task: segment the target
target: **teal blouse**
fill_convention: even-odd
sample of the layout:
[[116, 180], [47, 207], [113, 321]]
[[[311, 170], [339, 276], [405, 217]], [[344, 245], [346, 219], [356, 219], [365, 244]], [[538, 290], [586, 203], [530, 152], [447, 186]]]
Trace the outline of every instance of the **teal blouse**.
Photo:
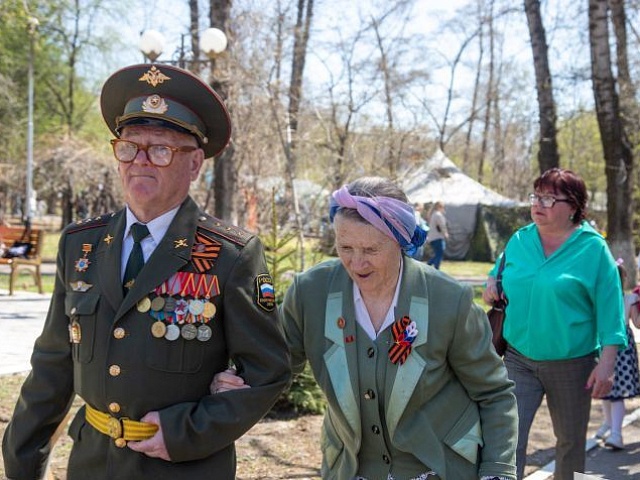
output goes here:
[[[504, 330], [504, 336], [510, 345], [527, 357], [536, 361], [569, 359], [584, 356], [604, 346], [611, 345], [626, 346], [627, 339], [625, 329], [622, 287], [615, 261], [604, 238], [584, 220], [562, 246], [547, 258], [544, 253], [537, 226], [533, 223], [518, 230], [509, 240], [506, 247], [506, 261], [503, 273], [503, 288], [508, 300]], [[496, 277], [500, 257], [489, 274]]]

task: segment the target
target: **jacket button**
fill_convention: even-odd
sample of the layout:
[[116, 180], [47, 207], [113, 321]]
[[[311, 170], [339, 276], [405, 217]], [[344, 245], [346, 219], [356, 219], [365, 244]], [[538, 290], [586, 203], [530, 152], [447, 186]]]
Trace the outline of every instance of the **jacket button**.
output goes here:
[[382, 459], [385, 464], [389, 464], [390, 462], [390, 458], [386, 454], [382, 456]]
[[369, 389], [365, 392], [364, 397], [365, 399], [370, 400], [375, 398], [375, 393], [370, 389]]
[[380, 433], [380, 429], [377, 425], [373, 425], [371, 428], [372, 432], [376, 435], [379, 435]]
[[116, 339], [121, 339], [125, 337], [125, 329], [120, 327], [119, 327], [114, 330], [113, 335]]
[[113, 413], [117, 413], [120, 412], [121, 408], [119, 404], [117, 402], [113, 402], [109, 404], [109, 411]]
[[109, 368], [109, 374], [114, 377], [118, 376], [121, 372], [121, 368], [117, 365], [111, 365]]
[[374, 348], [370, 347], [367, 351], [367, 355], [369, 358], [373, 358], [375, 354], [375, 352]]

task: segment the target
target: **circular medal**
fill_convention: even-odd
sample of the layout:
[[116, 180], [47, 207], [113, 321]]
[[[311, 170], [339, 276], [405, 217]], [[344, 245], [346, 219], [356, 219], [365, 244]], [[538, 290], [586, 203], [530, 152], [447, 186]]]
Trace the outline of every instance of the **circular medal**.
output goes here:
[[211, 328], [207, 325], [200, 325], [197, 329], [197, 340], [202, 341], [207, 341], [211, 338], [212, 334], [212, 332]]
[[166, 312], [172, 312], [175, 310], [177, 301], [172, 297], [168, 297], [165, 299], [164, 310]]
[[192, 340], [197, 337], [197, 328], [192, 324], [184, 324], [181, 329], [181, 333], [182, 337], [186, 340]]
[[165, 340], [166, 339], [170, 341], [173, 341], [179, 338], [180, 334], [180, 330], [178, 326], [173, 324], [166, 326]]
[[177, 299], [176, 304], [174, 310], [177, 315], [179, 316], [183, 316], [187, 313], [189, 304], [188, 303], [185, 299], [182, 298], [178, 300]]
[[161, 296], [156, 296], [151, 302], [151, 309], [155, 311], [161, 311], [165, 305], [165, 301], [163, 297]]
[[209, 319], [213, 317], [215, 315], [216, 311], [216, 306], [212, 303], [208, 301], [204, 303], [203, 313], [202, 314], [205, 318]]
[[153, 323], [151, 327], [151, 331], [152, 335], [156, 338], [160, 338], [164, 337], [167, 331], [167, 328], [163, 321], [157, 321]]
[[189, 311], [192, 315], [196, 316], [202, 314], [204, 309], [204, 302], [200, 300], [196, 299], [194, 299], [190, 301], [189, 306]]
[[149, 298], [145, 297], [143, 298], [137, 302], [137, 310], [142, 313], [148, 312], [151, 306], [151, 302]]

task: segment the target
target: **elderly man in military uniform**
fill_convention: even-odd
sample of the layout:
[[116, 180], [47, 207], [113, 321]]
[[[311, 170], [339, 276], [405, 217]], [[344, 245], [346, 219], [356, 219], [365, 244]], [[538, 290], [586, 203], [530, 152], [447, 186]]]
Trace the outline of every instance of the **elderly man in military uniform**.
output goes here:
[[[32, 370], [23, 387], [2, 445], [6, 474], [11, 479], [40, 479], [50, 451], [52, 434], [65, 417], [76, 394], [85, 402], [68, 427], [73, 444], [68, 467], [68, 479], [234, 479], [236, 470], [234, 442], [266, 414], [290, 380], [289, 355], [278, 320], [272, 283], [260, 239], [201, 211], [189, 195], [190, 182], [196, 179], [206, 158], [217, 156], [229, 142], [231, 131], [229, 115], [217, 93], [189, 72], [169, 66], [144, 64], [125, 68], [112, 75], [102, 88], [101, 103], [103, 116], [115, 138], [111, 141], [126, 202], [123, 210], [68, 226], [61, 235], [54, 292], [42, 334], [33, 346]], [[213, 395], [208, 391], [215, 372], [225, 369], [232, 362], [253, 388]]]

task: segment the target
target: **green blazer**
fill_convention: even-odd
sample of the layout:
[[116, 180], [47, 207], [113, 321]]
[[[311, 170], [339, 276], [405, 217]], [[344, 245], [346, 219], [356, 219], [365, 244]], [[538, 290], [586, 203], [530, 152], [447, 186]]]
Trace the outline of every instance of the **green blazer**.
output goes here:
[[[163, 434], [172, 462], [157, 459], [114, 445], [114, 440], [88, 425], [82, 407], [68, 429], [74, 442], [68, 469], [68, 479], [235, 479], [235, 441], [268, 412], [290, 379], [289, 355], [275, 307], [264, 287], [270, 281], [260, 239], [232, 226], [225, 225], [201, 211], [189, 197], [182, 205], [161, 242], [146, 263], [128, 294], [124, 297], [121, 280], [121, 251], [126, 215], [123, 211], [66, 227], [60, 239], [55, 288], [42, 334], [36, 342], [31, 360], [33, 368], [23, 388], [13, 416], [4, 436], [3, 452], [7, 477], [18, 479], [40, 479], [49, 451], [49, 439], [67, 412], [75, 394], [96, 409], [137, 420], [150, 411], [159, 411]], [[208, 341], [156, 338], [150, 329], [156, 319], [147, 311], [139, 311], [138, 302], [155, 297], [152, 291], [179, 272], [187, 279], [204, 278], [196, 275], [204, 272], [216, 312], [209, 324], [213, 333]], [[232, 359], [252, 388], [210, 396], [209, 387], [215, 373], [226, 369]], [[196, 258], [207, 243], [209, 248], [208, 259], [202, 264]], [[73, 342], [69, 326], [77, 321]], [[173, 298], [188, 297], [180, 293]]]
[[[396, 315], [398, 319], [406, 315], [417, 324], [418, 334], [407, 361], [402, 365], [391, 364], [384, 391], [376, 394], [383, 402], [386, 433], [396, 448], [411, 453], [445, 480], [464, 480], [495, 475], [515, 479], [515, 448], [517, 437], [517, 413], [512, 381], [508, 380], [505, 367], [491, 346], [491, 331], [484, 311], [474, 304], [471, 288], [422, 263], [405, 257]], [[296, 277], [285, 298], [282, 309], [285, 332], [291, 351], [293, 372], [300, 372], [308, 360], [318, 383], [326, 395], [328, 404], [322, 431], [323, 478], [349, 480], [358, 473], [357, 457], [362, 437], [371, 431], [361, 425], [360, 406], [363, 396], [358, 390], [357, 333], [352, 290], [354, 284], [338, 260], [321, 264]], [[380, 472], [379, 478], [386, 478], [386, 472]]]

